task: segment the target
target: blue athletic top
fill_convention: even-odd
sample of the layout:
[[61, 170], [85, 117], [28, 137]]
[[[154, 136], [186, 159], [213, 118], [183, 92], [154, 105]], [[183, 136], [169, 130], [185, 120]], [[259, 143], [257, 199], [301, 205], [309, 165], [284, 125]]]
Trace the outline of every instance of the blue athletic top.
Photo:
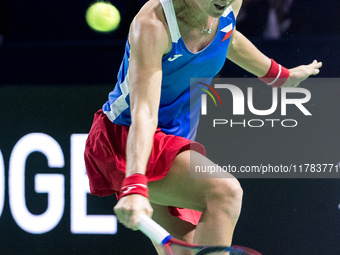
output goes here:
[[[194, 140], [196, 135], [200, 112], [200, 101], [201, 89], [198, 94], [192, 92], [190, 81], [191, 78], [212, 78], [217, 75], [223, 66], [226, 58], [231, 35], [236, 23], [231, 5], [219, 19], [219, 27], [216, 35], [212, 42], [204, 49], [197, 53], [191, 52], [186, 46], [181, 36], [178, 26], [172, 0], [160, 0], [163, 8], [170, 32], [172, 41], [172, 50], [162, 58], [162, 75], [161, 94], [158, 119], [158, 125], [165, 134], [172, 134]], [[134, 74], [128, 74], [129, 65], [130, 47], [128, 40], [125, 49], [125, 54], [118, 75], [118, 80], [114, 90], [110, 92], [108, 101], [104, 104], [102, 110], [112, 122], [122, 125], [131, 125], [129, 90], [129, 76]]]

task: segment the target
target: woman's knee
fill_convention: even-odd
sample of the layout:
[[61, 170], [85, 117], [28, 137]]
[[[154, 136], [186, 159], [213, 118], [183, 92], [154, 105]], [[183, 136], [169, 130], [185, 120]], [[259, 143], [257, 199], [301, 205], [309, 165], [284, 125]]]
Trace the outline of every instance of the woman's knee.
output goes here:
[[243, 190], [238, 180], [233, 177], [229, 177], [231, 178], [226, 178], [212, 179], [210, 187], [207, 189], [206, 193], [207, 207], [211, 206], [218, 207], [217, 210], [221, 210], [225, 213], [229, 214], [232, 218], [238, 218], [241, 210], [242, 200], [243, 194]]

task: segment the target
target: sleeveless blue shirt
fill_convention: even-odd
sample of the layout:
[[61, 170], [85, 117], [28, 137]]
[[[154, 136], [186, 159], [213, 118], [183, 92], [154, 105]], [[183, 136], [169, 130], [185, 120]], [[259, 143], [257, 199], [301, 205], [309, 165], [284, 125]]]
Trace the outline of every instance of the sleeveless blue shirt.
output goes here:
[[[190, 83], [190, 78], [212, 78], [217, 75], [223, 66], [226, 58], [231, 35], [236, 23], [234, 14], [230, 5], [219, 19], [219, 26], [216, 35], [211, 43], [201, 51], [197, 53], [191, 52], [186, 46], [181, 36], [178, 26], [172, 0], [160, 0], [163, 8], [166, 20], [168, 24], [172, 41], [172, 48], [169, 53], [163, 56], [162, 61], [162, 75], [161, 94], [158, 118], [158, 125], [165, 134], [172, 134], [194, 140], [196, 135], [200, 112], [200, 100], [201, 90], [197, 90], [194, 94]], [[131, 125], [131, 121], [129, 91], [129, 75], [133, 75], [128, 72], [129, 66], [130, 46], [128, 40], [125, 49], [125, 54], [119, 70], [117, 83], [114, 89], [109, 95], [108, 101], [104, 104], [102, 110], [112, 122], [121, 125]]]

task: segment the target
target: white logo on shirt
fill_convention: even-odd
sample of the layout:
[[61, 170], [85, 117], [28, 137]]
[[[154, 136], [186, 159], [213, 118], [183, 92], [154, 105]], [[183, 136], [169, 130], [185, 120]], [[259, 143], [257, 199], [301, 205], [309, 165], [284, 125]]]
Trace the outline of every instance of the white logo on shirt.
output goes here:
[[167, 59], [171, 62], [175, 61], [177, 58], [178, 58], [184, 55], [180, 54], [177, 54], [173, 56], [173, 57], [172, 59], [171, 57]]

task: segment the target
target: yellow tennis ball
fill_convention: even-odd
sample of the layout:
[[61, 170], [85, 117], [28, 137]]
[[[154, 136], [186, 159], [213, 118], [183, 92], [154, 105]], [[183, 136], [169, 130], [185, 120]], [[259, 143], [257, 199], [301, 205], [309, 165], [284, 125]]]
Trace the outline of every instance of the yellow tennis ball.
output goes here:
[[118, 28], [121, 18], [120, 13], [117, 8], [110, 3], [106, 2], [96, 2], [89, 7], [86, 12], [86, 20], [88, 25], [94, 30], [100, 32], [110, 32], [115, 30]]

